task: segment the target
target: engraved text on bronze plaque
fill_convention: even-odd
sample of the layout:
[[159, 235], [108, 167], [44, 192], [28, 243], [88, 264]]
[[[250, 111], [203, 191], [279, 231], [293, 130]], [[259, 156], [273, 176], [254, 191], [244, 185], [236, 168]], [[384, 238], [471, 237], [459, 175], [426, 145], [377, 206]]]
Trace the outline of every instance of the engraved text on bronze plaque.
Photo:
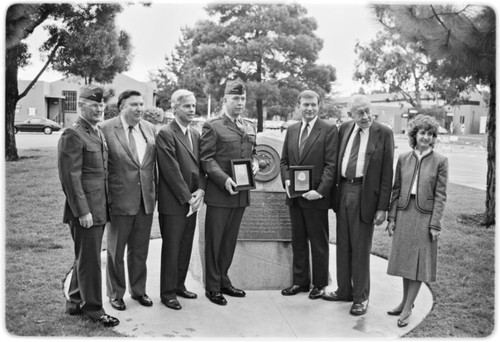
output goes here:
[[246, 208], [239, 231], [238, 240], [280, 241], [291, 241], [291, 226], [288, 206], [285, 205], [285, 192], [270, 192], [252, 191], [250, 194], [251, 198], [251, 202], [250, 206]]

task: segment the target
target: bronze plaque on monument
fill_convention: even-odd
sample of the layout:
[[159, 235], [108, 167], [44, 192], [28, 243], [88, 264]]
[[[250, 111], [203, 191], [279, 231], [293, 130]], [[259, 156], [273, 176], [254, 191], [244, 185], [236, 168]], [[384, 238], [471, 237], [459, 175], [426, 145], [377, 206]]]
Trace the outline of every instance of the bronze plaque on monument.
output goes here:
[[250, 194], [251, 198], [251, 202], [250, 206], [246, 208], [239, 230], [238, 240], [269, 241], [291, 241], [291, 224], [288, 206], [285, 205], [285, 192], [268, 192], [252, 191]]

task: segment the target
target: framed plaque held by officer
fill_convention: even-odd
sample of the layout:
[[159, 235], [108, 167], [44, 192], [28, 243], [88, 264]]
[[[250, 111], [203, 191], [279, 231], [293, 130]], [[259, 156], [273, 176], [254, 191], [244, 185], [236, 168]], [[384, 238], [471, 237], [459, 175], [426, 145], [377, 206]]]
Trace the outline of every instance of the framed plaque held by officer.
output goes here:
[[233, 176], [234, 182], [238, 185], [233, 189], [237, 191], [255, 189], [255, 181], [252, 169], [252, 159], [231, 159], [231, 165]]
[[290, 184], [289, 193], [291, 198], [298, 197], [307, 192], [313, 189], [313, 166], [290, 166], [290, 170], [291, 180]]

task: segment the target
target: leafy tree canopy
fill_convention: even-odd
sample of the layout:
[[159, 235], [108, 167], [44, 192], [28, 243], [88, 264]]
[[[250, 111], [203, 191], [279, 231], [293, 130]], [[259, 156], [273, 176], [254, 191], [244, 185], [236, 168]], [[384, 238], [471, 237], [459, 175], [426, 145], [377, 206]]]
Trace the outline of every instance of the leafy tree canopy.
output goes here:
[[[68, 76], [73, 75], [83, 77], [86, 83], [99, 82], [110, 82], [116, 73], [127, 70], [131, 56], [130, 52], [131, 48], [128, 34], [122, 31], [118, 31], [114, 23], [116, 15], [123, 9], [119, 4], [100, 4], [40, 3], [24, 4], [12, 4], [7, 10], [6, 23], [6, 64], [5, 68], [6, 90], [5, 94], [6, 102], [5, 112], [6, 128], [5, 152], [7, 160], [18, 160], [13, 128], [15, 117], [15, 110], [17, 102], [27, 94], [46, 69], [50, 66]], [[23, 40], [33, 33], [41, 24], [49, 32], [49, 37], [42, 45], [41, 50], [47, 55], [45, 64], [36, 76], [25, 89], [19, 92], [18, 87], [18, 70], [29, 63], [30, 56], [27, 52], [27, 48]]]
[[448, 93], [459, 93], [462, 88], [466, 89], [477, 84], [488, 86], [490, 90], [489, 109], [486, 128], [488, 136], [487, 154], [486, 207], [483, 224], [489, 226], [495, 224], [496, 142], [496, 19], [495, 11], [489, 6], [449, 4], [445, 5], [380, 5], [373, 7], [378, 19], [390, 32], [398, 34], [404, 39], [421, 45], [427, 56], [434, 60], [436, 67], [432, 74], [439, 80], [443, 80]]
[[[222, 98], [225, 81], [239, 77], [247, 83], [248, 91], [247, 108], [251, 117], [257, 117], [262, 129], [263, 110], [264, 104], [270, 116], [276, 114], [286, 116], [290, 113], [295, 105], [297, 93], [307, 88], [318, 91], [322, 95], [331, 91], [331, 83], [336, 80], [335, 70], [332, 66], [315, 64], [324, 42], [313, 33], [317, 28], [316, 19], [307, 16], [307, 9], [297, 4], [211, 4], [206, 7], [207, 12], [215, 20], [205, 20], [197, 22], [194, 28], [185, 28], [183, 41], [179, 44], [176, 55], [172, 57], [167, 65], [176, 75], [180, 69], [185, 72], [177, 77], [182, 80], [185, 74], [194, 79], [184, 85], [192, 85], [216, 99]], [[203, 81], [198, 84], [193, 84], [193, 80]]]

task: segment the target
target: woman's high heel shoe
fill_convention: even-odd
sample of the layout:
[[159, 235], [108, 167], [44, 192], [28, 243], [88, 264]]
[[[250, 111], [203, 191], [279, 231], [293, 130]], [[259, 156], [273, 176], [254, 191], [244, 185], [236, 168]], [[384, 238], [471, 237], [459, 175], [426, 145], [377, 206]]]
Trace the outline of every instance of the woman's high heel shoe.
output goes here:
[[398, 318], [397, 322], [397, 326], [401, 328], [407, 326], [409, 322], [409, 318], [411, 315], [411, 310], [406, 317], [402, 319], [400, 319]]
[[399, 316], [402, 312], [402, 310], [389, 310], [391, 311], [387, 311], [387, 314], [393, 316]]
[[[391, 310], [386, 312], [388, 313], [386, 314], [393, 316], [399, 316], [402, 312], [402, 310]], [[412, 309], [414, 306], [413, 304]]]

